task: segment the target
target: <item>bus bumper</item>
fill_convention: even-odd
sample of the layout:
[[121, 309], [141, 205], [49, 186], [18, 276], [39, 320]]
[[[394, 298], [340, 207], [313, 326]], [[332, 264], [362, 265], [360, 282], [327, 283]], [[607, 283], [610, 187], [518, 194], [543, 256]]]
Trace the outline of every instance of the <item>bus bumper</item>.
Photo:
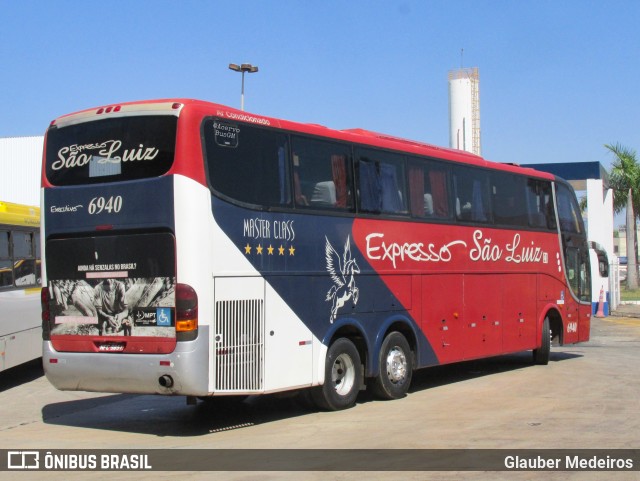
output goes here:
[[208, 393], [209, 361], [207, 341], [208, 337], [206, 326], [200, 326], [199, 337], [193, 341], [177, 343], [175, 351], [169, 354], [80, 353], [76, 352], [59, 352], [54, 350], [50, 341], [43, 341], [43, 365], [46, 376], [53, 386], [60, 390], [119, 393], [204, 396]]

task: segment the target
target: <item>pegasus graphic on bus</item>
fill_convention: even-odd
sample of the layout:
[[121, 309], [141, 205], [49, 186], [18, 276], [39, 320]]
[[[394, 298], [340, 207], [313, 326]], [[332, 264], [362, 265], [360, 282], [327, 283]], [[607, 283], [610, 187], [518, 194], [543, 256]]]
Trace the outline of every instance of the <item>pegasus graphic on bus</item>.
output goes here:
[[327, 293], [326, 300], [332, 302], [330, 321], [332, 324], [337, 316], [338, 310], [344, 306], [350, 298], [355, 306], [358, 302], [359, 290], [355, 284], [355, 274], [359, 274], [360, 270], [355, 260], [351, 258], [350, 239], [348, 236], [345, 244], [342, 262], [337, 252], [325, 236], [326, 243], [325, 245], [326, 265], [327, 269], [334, 284]]

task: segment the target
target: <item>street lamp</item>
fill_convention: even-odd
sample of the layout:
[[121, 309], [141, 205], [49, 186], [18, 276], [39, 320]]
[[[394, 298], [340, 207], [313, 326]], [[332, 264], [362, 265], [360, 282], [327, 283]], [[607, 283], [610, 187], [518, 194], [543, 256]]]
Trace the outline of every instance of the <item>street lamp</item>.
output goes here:
[[242, 78], [241, 99], [241, 110], [244, 110], [244, 77], [245, 73], [253, 73], [258, 72], [258, 67], [247, 63], [239, 65], [235, 64], [229, 64], [229, 69], [238, 72], [242, 72]]

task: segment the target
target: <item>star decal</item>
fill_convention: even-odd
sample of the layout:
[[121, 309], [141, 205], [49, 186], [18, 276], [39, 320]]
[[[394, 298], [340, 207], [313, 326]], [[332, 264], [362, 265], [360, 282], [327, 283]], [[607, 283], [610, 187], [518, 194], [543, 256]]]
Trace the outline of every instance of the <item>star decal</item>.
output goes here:
[[286, 242], [284, 245], [282, 244], [278, 247], [274, 247], [271, 243], [267, 246], [263, 246], [261, 243], [253, 246], [248, 242], [243, 248], [246, 255], [252, 255], [250, 254], [260, 255], [264, 255], [266, 250], [266, 255], [276, 255], [275, 252], [277, 250], [277, 255], [282, 256], [286, 256], [288, 251], [288, 256], [294, 256], [296, 249], [293, 245], [286, 247]]

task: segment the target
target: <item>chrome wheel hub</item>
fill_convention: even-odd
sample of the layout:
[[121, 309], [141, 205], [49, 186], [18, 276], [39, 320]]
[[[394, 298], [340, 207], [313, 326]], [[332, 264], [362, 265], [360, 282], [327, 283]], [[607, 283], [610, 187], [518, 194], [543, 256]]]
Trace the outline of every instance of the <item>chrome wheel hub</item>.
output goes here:
[[407, 373], [407, 360], [404, 352], [397, 347], [393, 347], [388, 353], [386, 360], [386, 370], [388, 379], [394, 383], [399, 383], [406, 379]]

